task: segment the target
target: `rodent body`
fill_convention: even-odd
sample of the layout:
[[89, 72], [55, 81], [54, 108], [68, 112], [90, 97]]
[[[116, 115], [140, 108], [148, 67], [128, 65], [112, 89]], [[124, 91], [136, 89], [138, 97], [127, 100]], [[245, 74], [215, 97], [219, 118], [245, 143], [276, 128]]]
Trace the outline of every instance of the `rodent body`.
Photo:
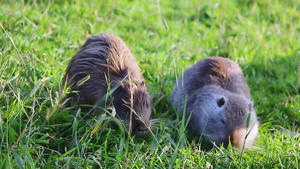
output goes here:
[[[180, 114], [181, 118], [185, 113], [185, 121], [188, 122], [188, 131], [192, 138], [201, 138], [204, 140], [204, 144], [211, 141], [220, 146], [222, 143], [226, 148], [230, 140], [232, 145], [242, 149], [245, 141], [245, 146], [247, 149], [251, 146], [255, 139], [258, 132], [258, 124], [256, 115], [251, 100], [249, 88], [245, 80], [242, 70], [237, 63], [228, 59], [220, 57], [209, 57], [200, 61], [193, 66], [187, 69], [178, 81], [172, 92], [171, 101], [173, 105]], [[247, 119], [250, 118], [249, 122], [247, 127]], [[247, 139], [245, 139], [247, 133], [249, 133]]]
[[123, 41], [118, 37], [103, 33], [99, 35], [94, 35], [88, 39], [82, 47], [72, 59], [69, 64], [65, 75], [63, 79], [63, 86], [70, 87], [70, 91], [78, 91], [68, 93], [65, 98], [69, 100], [65, 104], [66, 107], [70, 107], [72, 102], [76, 103], [85, 111], [91, 110], [91, 106], [87, 107], [83, 105], [97, 105], [95, 111], [96, 114], [100, 114], [103, 110], [109, 106], [114, 106], [117, 114], [120, 119], [125, 122], [127, 129], [131, 128], [131, 134], [136, 136], [143, 135], [148, 132], [148, 128], [150, 123], [151, 109], [150, 97], [147, 91], [145, 82], [138, 65], [133, 55]]

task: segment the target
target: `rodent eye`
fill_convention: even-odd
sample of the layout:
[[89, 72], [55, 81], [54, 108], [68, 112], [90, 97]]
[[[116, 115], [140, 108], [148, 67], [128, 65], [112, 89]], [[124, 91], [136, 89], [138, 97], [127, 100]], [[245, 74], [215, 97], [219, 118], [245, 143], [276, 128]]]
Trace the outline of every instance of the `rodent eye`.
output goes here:
[[143, 86], [145, 83], [143, 80], [140, 84]]
[[217, 100], [217, 103], [219, 107], [222, 107], [225, 103], [225, 99], [226, 98], [222, 97], [221, 98]]

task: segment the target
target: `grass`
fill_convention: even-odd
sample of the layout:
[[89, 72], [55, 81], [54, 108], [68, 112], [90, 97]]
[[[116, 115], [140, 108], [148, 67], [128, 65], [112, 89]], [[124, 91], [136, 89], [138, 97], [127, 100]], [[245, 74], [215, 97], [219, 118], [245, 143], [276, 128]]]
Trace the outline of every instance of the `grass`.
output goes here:
[[[300, 168], [300, 139], [291, 134], [300, 132], [300, 3], [296, 0], [285, 1], [275, 0], [191, 1], [141, 1], [137, 0], [119, 1], [49, 1], [13, 1], [2, 0], [0, 7], [0, 147], [0, 168], [163, 168]], [[111, 131], [107, 126], [110, 116], [102, 116], [86, 120], [80, 119], [81, 112], [56, 108], [61, 93], [61, 81], [69, 60], [91, 34], [98, 34], [102, 32], [111, 33], [121, 37], [128, 45], [136, 57], [146, 81], [153, 105], [153, 118], [159, 120], [151, 138], [145, 140], [125, 137], [124, 132]], [[224, 56], [238, 62], [243, 70], [251, 90], [260, 123], [259, 136], [253, 148], [241, 154], [234, 148], [217, 148], [207, 151], [199, 150], [200, 145], [187, 142], [184, 133], [184, 126], [176, 117], [168, 100], [176, 79], [189, 66], [206, 56]]]

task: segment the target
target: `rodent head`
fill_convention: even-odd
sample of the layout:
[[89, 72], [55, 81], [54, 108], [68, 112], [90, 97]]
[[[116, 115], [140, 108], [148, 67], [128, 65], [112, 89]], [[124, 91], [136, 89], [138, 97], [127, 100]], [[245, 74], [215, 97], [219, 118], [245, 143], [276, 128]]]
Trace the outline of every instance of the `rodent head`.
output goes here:
[[[251, 101], [240, 95], [229, 92], [220, 88], [204, 89], [199, 93], [197, 93], [196, 98], [191, 98], [196, 100], [193, 109], [188, 111], [192, 113], [189, 123], [189, 127], [193, 136], [202, 137], [204, 141], [204, 144], [208, 143], [213, 142], [219, 147], [222, 143], [224, 147], [227, 147], [230, 140], [232, 145], [242, 149], [244, 141], [247, 132], [250, 132], [248, 139], [246, 141], [246, 148], [254, 141], [258, 129], [258, 125], [255, 112], [252, 106]], [[247, 119], [250, 113], [250, 117], [249, 126], [247, 126]], [[205, 145], [209, 147], [212, 145], [210, 144]]]
[[113, 99], [113, 105], [115, 108], [118, 116], [123, 122], [128, 132], [131, 127], [131, 134], [138, 137], [143, 136], [149, 134], [150, 121], [152, 110], [151, 102], [150, 101], [150, 97], [146, 89], [146, 86], [143, 78], [140, 80], [127, 80], [121, 83], [121, 85], [114, 91], [112, 95]]

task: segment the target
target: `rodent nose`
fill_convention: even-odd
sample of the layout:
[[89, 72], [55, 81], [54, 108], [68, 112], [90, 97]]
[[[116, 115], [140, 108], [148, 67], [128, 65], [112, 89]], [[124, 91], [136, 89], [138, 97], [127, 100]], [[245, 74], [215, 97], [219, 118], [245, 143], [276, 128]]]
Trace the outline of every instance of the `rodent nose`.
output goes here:
[[141, 127], [137, 127], [134, 131], [133, 135], [135, 135], [137, 137], [142, 137], [140, 138], [146, 137], [150, 134], [149, 129], [145, 126], [139, 126]]
[[143, 132], [147, 132], [148, 128], [146, 126], [142, 126], [137, 128], [138, 132], [143, 133]]

